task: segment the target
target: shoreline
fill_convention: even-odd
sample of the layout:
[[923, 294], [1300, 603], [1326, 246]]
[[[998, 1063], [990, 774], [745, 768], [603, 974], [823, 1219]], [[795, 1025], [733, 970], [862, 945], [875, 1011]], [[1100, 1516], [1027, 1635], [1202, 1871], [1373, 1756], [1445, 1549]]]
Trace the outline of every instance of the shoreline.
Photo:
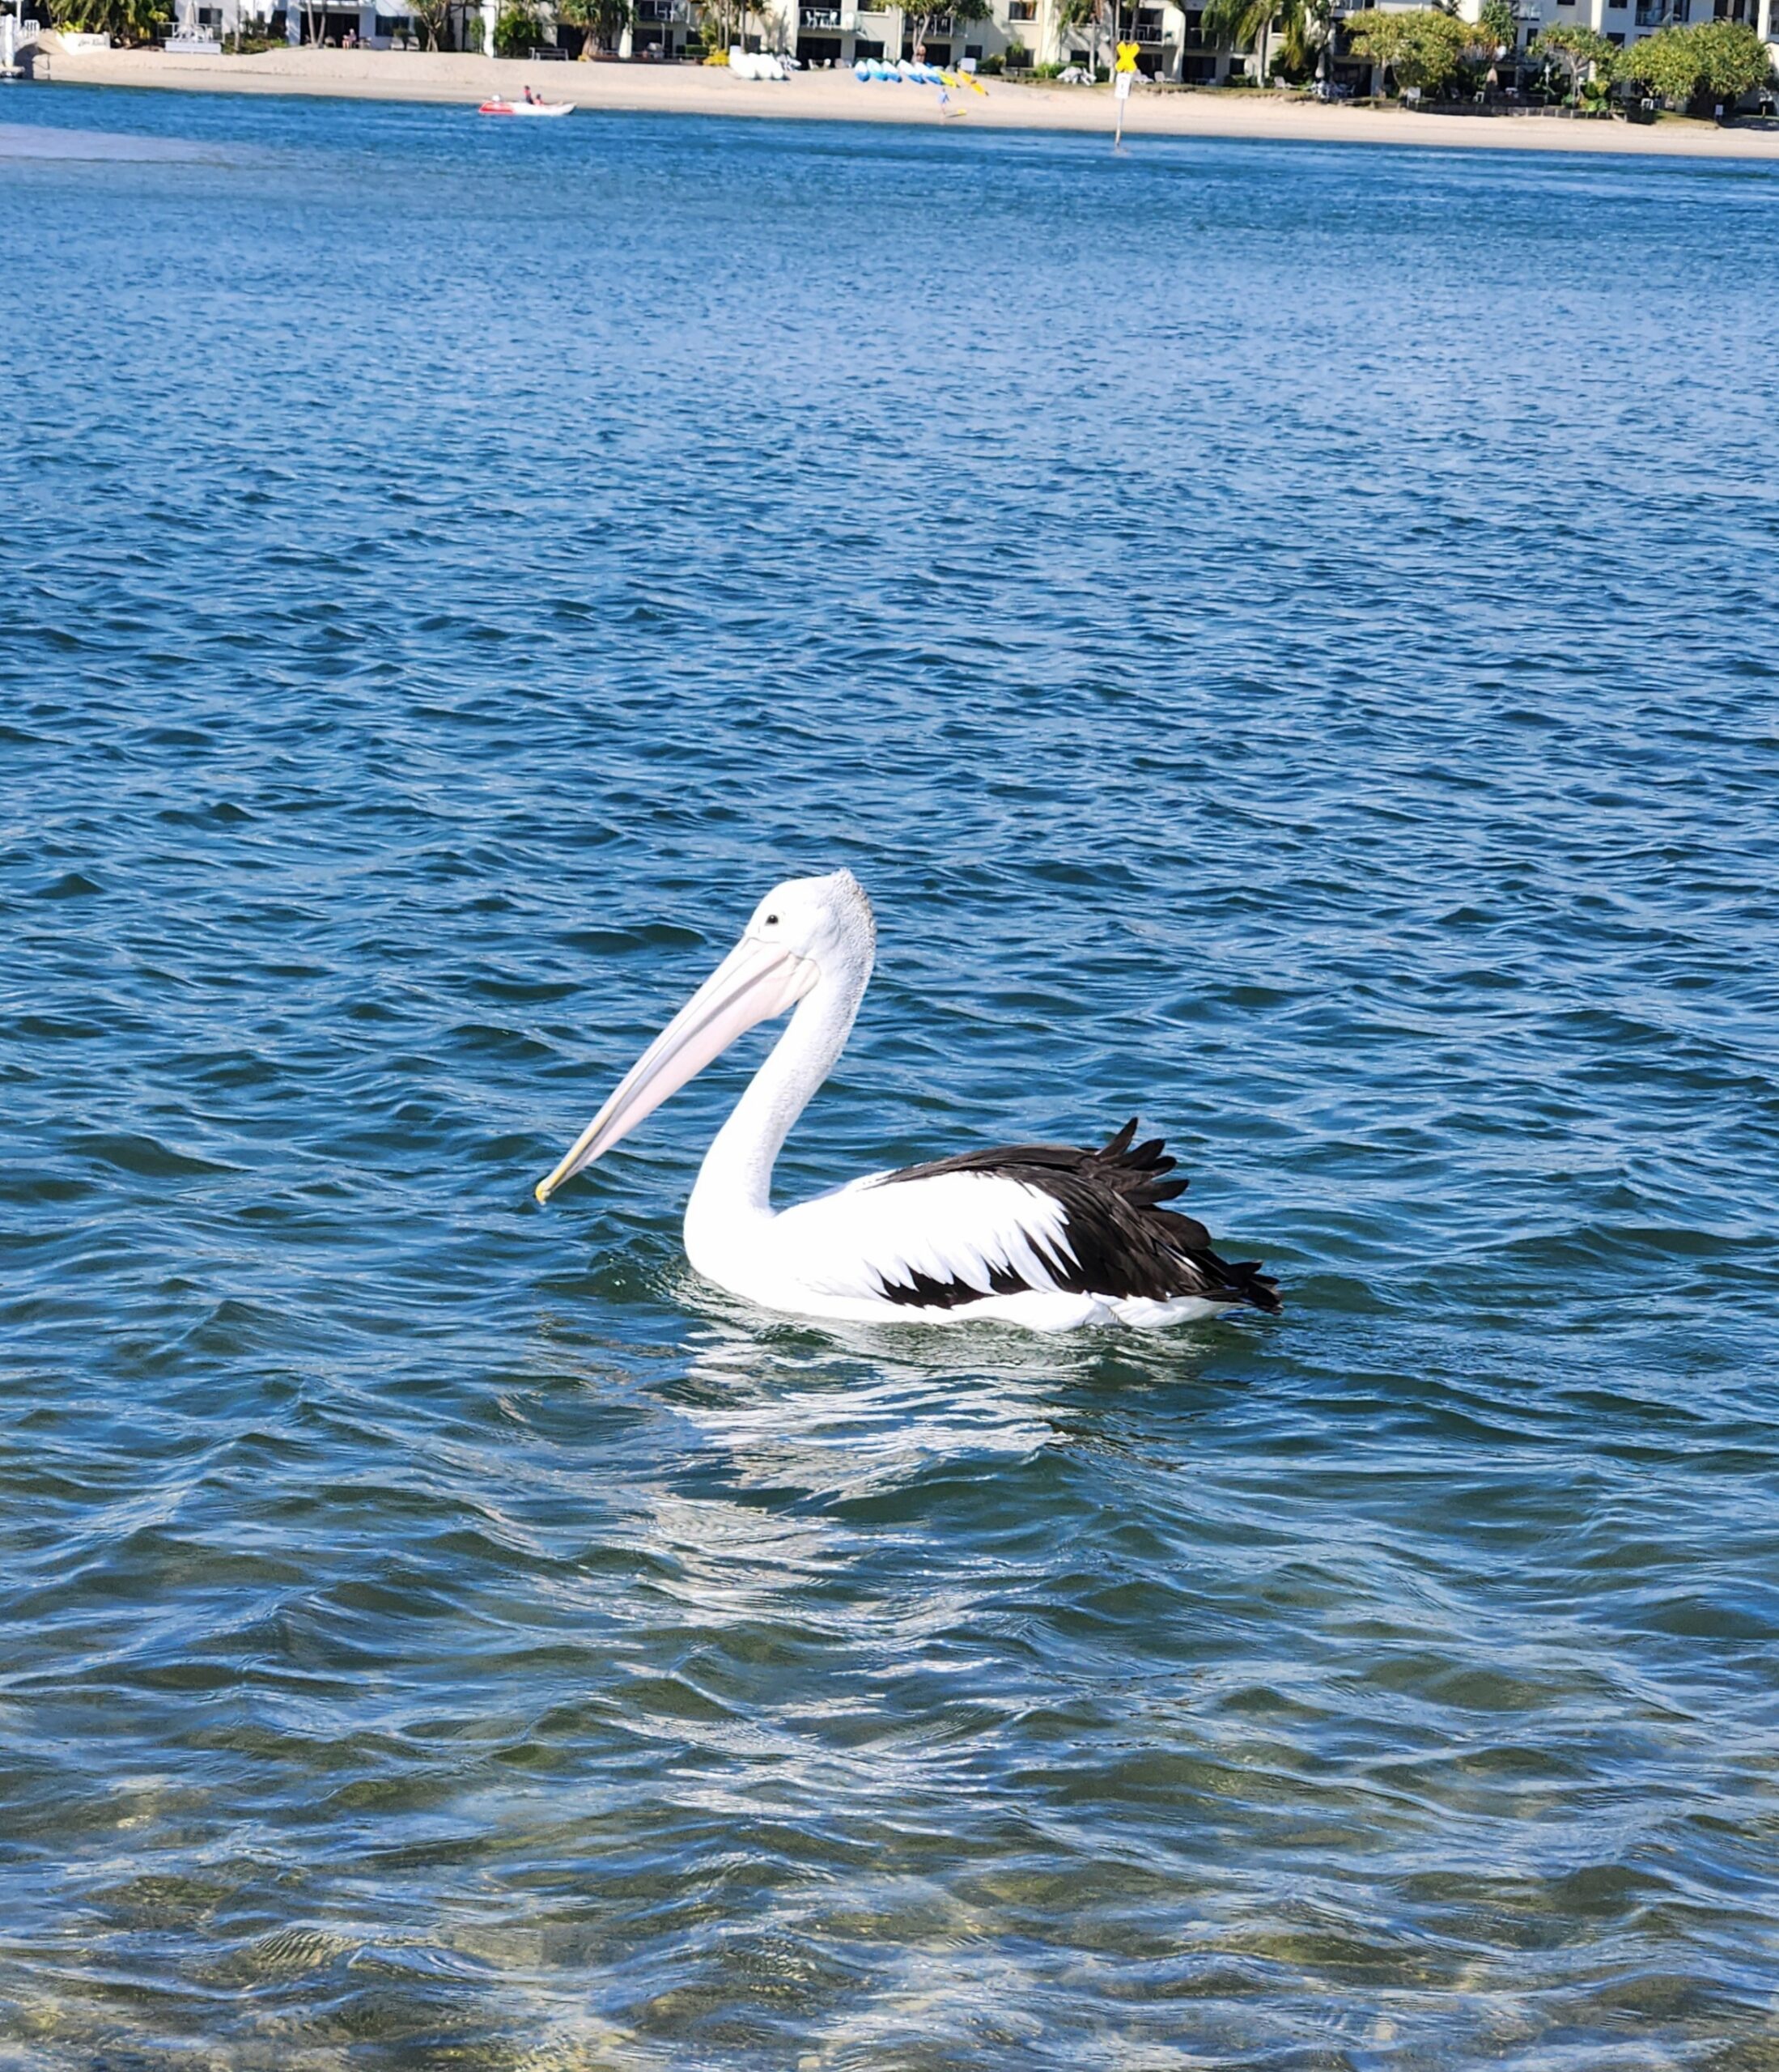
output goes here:
[[[286, 95], [473, 105], [494, 94], [518, 96], [524, 83], [588, 112], [881, 122], [915, 126], [1111, 134], [1115, 106], [1109, 90], [986, 81], [987, 93], [954, 95], [947, 110], [932, 88], [861, 83], [848, 71], [800, 73], [780, 84], [734, 79], [725, 67], [627, 62], [534, 63], [467, 54], [288, 48], [244, 56], [198, 57], [148, 49], [71, 53], [46, 47], [40, 83]], [[1779, 161], [1779, 127], [1743, 130], [1671, 117], [1650, 127], [1620, 121], [1429, 114], [1302, 101], [1271, 94], [1174, 91], [1140, 92], [1129, 104], [1125, 137], [1134, 146], [1151, 138], [1203, 138]]]

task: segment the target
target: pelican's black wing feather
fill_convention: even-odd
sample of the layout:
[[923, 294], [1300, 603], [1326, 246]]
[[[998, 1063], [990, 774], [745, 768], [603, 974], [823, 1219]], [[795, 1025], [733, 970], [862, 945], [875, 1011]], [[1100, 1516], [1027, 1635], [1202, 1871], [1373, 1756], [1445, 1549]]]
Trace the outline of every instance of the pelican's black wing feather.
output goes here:
[[[1051, 1195], [1063, 1208], [1072, 1259], [1047, 1260], [1059, 1289], [1110, 1298], [1169, 1299], [1190, 1296], [1248, 1305], [1272, 1314], [1281, 1309], [1276, 1284], [1261, 1272], [1259, 1262], [1231, 1263], [1216, 1255], [1204, 1225], [1166, 1204], [1187, 1190], [1186, 1179], [1170, 1177], [1176, 1165], [1158, 1138], [1136, 1144], [1134, 1119], [1098, 1150], [1044, 1144], [1007, 1146], [964, 1154], [885, 1174], [874, 1184], [883, 1187], [959, 1173], [982, 1173], [1014, 1180]], [[961, 1281], [941, 1284], [919, 1275], [919, 1285], [896, 1284], [884, 1289], [887, 1299], [912, 1306], [949, 1308], [982, 1298], [983, 1290]], [[996, 1288], [995, 1293], [1015, 1293], [1025, 1284], [1008, 1275], [1015, 1285]]]

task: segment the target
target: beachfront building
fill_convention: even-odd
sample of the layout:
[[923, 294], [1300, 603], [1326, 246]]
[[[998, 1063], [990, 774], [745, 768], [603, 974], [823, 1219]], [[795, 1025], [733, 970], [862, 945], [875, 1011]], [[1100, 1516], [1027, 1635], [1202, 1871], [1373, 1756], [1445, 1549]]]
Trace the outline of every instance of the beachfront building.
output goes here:
[[[268, 37], [294, 45], [310, 44], [384, 49], [400, 45], [414, 33], [407, 0], [377, 0], [377, 4], [345, 4], [343, 0], [291, 0], [291, 4], [271, 5], [271, 0], [202, 0], [193, 7], [180, 6], [181, 23], [189, 11], [197, 31], [225, 44], [237, 35]], [[476, 11], [467, 10], [473, 22]]]
[[[970, 59], [1008, 71], [1087, 63], [1094, 48], [1088, 29], [1061, 23], [1059, 0], [991, 0], [987, 18], [960, 22], [941, 12], [923, 17], [912, 8], [856, 4], [857, 0], [763, 0], [749, 17], [747, 47], [796, 55], [805, 65], [849, 67], [858, 60], [914, 57], [917, 41], [932, 62], [953, 66]], [[202, 0], [195, 14], [204, 32], [224, 39], [240, 29], [298, 42], [387, 48], [417, 39], [409, 0], [295, 0], [275, 6], [268, 0]], [[1543, 28], [1561, 23], [1589, 27], [1621, 45], [1666, 27], [1721, 17], [1750, 22], [1769, 43], [1779, 74], [1779, 0], [1514, 0], [1519, 33], [1505, 75]], [[1207, 87], [1257, 79], [1262, 58], [1205, 39], [1202, 6], [1119, 0], [1121, 32], [1138, 42], [1140, 70], [1159, 82]], [[698, 0], [633, 0], [635, 15], [618, 48], [622, 57], [680, 59], [701, 48]], [[461, 0], [452, 11], [449, 40], [459, 49], [490, 49], [498, 0]], [[1336, 36], [1327, 69], [1334, 80], [1363, 94], [1380, 86], [1373, 68], [1347, 53], [1338, 25], [1369, 1], [1335, 0]], [[555, 25], [549, 0], [539, 0], [539, 41], [578, 53], [582, 32]], [[1368, 0], [1391, 11], [1427, 4], [1428, 0]], [[1110, 23], [1102, 26], [1098, 53], [1102, 66], [1110, 57]], [[1458, 0], [1458, 13], [1476, 20], [1482, 0]]]
[[[852, 5], [846, 0], [773, 0], [759, 15], [761, 47], [793, 53], [808, 64], [849, 66], [860, 57], [895, 59], [914, 55], [918, 15], [911, 10]], [[923, 40], [927, 57], [939, 64], [997, 59], [1007, 70], [1087, 62], [1093, 48], [1088, 31], [1061, 24], [1058, 0], [992, 0], [989, 19], [959, 23], [944, 14], [928, 19]], [[1750, 22], [1770, 42], [1779, 70], [1779, 0], [1516, 0], [1517, 58], [1546, 27], [1565, 23], [1592, 28], [1620, 46], [1670, 25], [1722, 17]], [[1201, 6], [1137, 5], [1132, 19], [1127, 2], [1120, 10], [1124, 34], [1133, 34], [1140, 48], [1140, 70], [1158, 81], [1210, 87], [1258, 78], [1262, 61], [1259, 52], [1236, 52], [1204, 37]], [[1375, 91], [1379, 83], [1369, 66], [1346, 57], [1337, 32], [1331, 73], [1359, 92]], [[1426, 5], [1429, 0], [1369, 0], [1390, 11]], [[1460, 0], [1457, 11], [1468, 20], [1479, 19], [1482, 0]], [[1348, 0], [1335, 9], [1336, 24], [1369, 1]], [[666, 10], [685, 7], [687, 0], [641, 0]], [[1110, 55], [1110, 37], [1103, 32], [1098, 51], [1102, 64]]]
[[[988, 18], [960, 22], [941, 12], [928, 18], [919, 40], [930, 62], [951, 66], [970, 59], [1013, 70], [1085, 62], [1092, 52], [1090, 35], [1083, 28], [1063, 26], [1058, 0], [993, 0]], [[848, 0], [779, 0], [761, 16], [767, 47], [792, 51], [805, 64], [849, 66], [861, 57], [895, 60], [914, 57], [921, 17], [911, 9], [848, 4]], [[1216, 83], [1246, 62], [1203, 41], [1199, 34], [1202, 10], [1172, 4], [1141, 4], [1123, 11], [1123, 31], [1140, 45], [1139, 69], [1158, 80]], [[1110, 32], [1102, 32], [1098, 53], [1102, 65], [1110, 58]]]
[[[849, 0], [769, 0], [756, 15], [758, 47], [796, 54], [805, 64], [849, 66], [860, 58], [913, 57], [919, 15], [911, 9], [851, 4]], [[960, 23], [941, 13], [928, 17], [922, 40], [927, 57], [937, 64], [995, 61], [1008, 70], [1087, 62], [1094, 46], [1087, 29], [1061, 24], [1059, 0], [991, 0], [988, 19]], [[1769, 44], [1779, 72], [1779, 0], [1514, 0], [1518, 36], [1502, 70], [1508, 73], [1543, 29], [1561, 23], [1586, 26], [1621, 46], [1668, 26], [1722, 18], [1750, 23]], [[1263, 60], [1259, 52], [1237, 52], [1204, 36], [1202, 6], [1138, 3], [1119, 0], [1120, 32], [1138, 41], [1140, 70], [1157, 81], [1208, 87], [1259, 79]], [[1430, 0], [1336, 0], [1332, 75], [1363, 93], [1382, 85], [1370, 67], [1346, 56], [1337, 24], [1367, 3], [1393, 11], [1427, 6]], [[684, 15], [689, 0], [639, 0], [639, 36], [649, 32], [648, 9]], [[1480, 17], [1482, 0], [1458, 0], [1457, 13], [1472, 22]], [[1098, 45], [1102, 65], [1110, 57], [1109, 22]], [[666, 54], [674, 54], [670, 32]]]

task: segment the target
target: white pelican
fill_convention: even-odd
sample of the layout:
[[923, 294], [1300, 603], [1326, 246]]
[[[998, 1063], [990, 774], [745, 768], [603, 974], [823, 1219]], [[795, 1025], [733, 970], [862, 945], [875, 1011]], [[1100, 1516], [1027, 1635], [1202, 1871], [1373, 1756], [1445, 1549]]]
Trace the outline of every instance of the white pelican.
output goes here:
[[1163, 1204], [1185, 1190], [1159, 1140], [1133, 1146], [1134, 1121], [1097, 1151], [1047, 1144], [1000, 1148], [867, 1177], [779, 1212], [770, 1203], [774, 1162], [792, 1127], [839, 1059], [873, 971], [876, 927], [868, 899], [851, 872], [783, 882], [760, 902], [739, 943], [647, 1049], [554, 1171], [535, 1190], [539, 1203], [616, 1144], [751, 1026], [794, 1008], [791, 1021], [708, 1149], [686, 1211], [684, 1242], [693, 1267], [715, 1284], [769, 1309], [813, 1319], [941, 1323], [986, 1318], [1049, 1331], [1115, 1322], [1150, 1327], [1198, 1319], [1244, 1304], [1271, 1313], [1280, 1308], [1276, 1286], [1253, 1263], [1230, 1264], [1216, 1256], [1204, 1225]]

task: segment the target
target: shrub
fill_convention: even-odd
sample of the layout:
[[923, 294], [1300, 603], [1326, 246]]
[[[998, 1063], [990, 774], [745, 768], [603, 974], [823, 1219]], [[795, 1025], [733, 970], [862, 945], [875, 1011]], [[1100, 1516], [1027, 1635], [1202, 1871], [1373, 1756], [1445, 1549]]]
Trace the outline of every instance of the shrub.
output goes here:
[[512, 5], [502, 7], [495, 20], [493, 38], [495, 55], [507, 58], [524, 58], [540, 40], [541, 32], [536, 15], [529, 6]]

